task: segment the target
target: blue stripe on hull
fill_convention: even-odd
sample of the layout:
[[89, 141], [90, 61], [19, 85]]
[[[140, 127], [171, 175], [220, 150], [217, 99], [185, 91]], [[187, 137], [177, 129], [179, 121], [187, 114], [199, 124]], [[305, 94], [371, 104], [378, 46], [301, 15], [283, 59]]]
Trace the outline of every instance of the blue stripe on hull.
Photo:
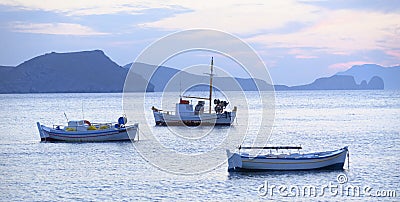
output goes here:
[[77, 140], [72, 141], [68, 141], [57, 139], [52, 138], [48, 137], [50, 138], [42, 138], [41, 141], [44, 142], [78, 142], [76, 143], [81, 142], [127, 142], [132, 140], [129, 139], [125, 139], [115, 140], [99, 141], [75, 141]]
[[289, 172], [294, 171], [292, 172], [299, 171], [317, 170], [343, 170], [344, 163], [338, 163], [336, 164], [335, 164], [323, 167], [311, 169], [304, 169], [292, 170], [288, 170], [282, 169], [284, 170], [266, 169], [252, 169], [240, 168], [236, 168], [228, 169], [229, 172], [257, 172], [274, 171], [278, 171], [276, 172], [283, 171]]

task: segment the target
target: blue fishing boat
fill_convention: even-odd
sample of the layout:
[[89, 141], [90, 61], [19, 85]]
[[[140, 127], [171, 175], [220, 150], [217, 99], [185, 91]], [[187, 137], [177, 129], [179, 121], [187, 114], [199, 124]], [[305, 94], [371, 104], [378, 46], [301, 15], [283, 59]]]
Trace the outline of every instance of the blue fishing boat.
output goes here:
[[92, 123], [86, 120], [72, 121], [68, 121], [68, 125], [65, 126], [61, 125], [54, 125], [51, 127], [44, 126], [37, 122], [37, 126], [40, 134], [41, 141], [52, 141], [75, 142], [93, 142], [116, 141], [127, 141], [134, 140], [139, 127], [137, 123], [130, 125], [126, 125], [127, 121], [127, 117], [120, 117], [117, 123], [112, 122], [106, 123]]

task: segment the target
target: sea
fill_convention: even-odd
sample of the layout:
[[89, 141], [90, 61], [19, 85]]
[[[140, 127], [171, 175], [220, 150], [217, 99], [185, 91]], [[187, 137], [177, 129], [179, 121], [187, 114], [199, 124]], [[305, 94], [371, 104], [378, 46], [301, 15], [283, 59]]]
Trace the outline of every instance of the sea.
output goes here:
[[[146, 98], [141, 94], [130, 93], [131, 97], [143, 106], [136, 109], [123, 107], [127, 102], [122, 93], [1, 94], [0, 97], [0, 201], [196, 201], [290, 201], [294, 200], [303, 201], [400, 201], [400, 91], [381, 90], [371, 91], [339, 91], [280, 91], [269, 97], [274, 104], [272, 113], [267, 111], [273, 122], [262, 122], [260, 116], [263, 107], [257, 100], [259, 95], [250, 92], [246, 94], [246, 102], [238, 98], [232, 93], [229, 98], [229, 107], [238, 106], [237, 119], [231, 127], [205, 128], [180, 128], [155, 126], [151, 111], [151, 106], [173, 109], [179, 100], [179, 94], [146, 93]], [[217, 148], [224, 144], [218, 144], [232, 134], [250, 138], [258, 135], [269, 142], [243, 140], [243, 144], [262, 145], [290, 145], [302, 147], [301, 153], [333, 150], [348, 146], [350, 155], [343, 170], [326, 171], [258, 172], [236, 173], [228, 173], [226, 158], [219, 158], [215, 164], [204, 164], [208, 158], [196, 161], [209, 151], [220, 152]], [[37, 126], [37, 121], [44, 125], [64, 124], [69, 120], [87, 119], [93, 122], [115, 122], [122, 114], [127, 114], [129, 124], [140, 122], [139, 136], [132, 142], [84, 143], [61, 143], [41, 142]], [[166, 150], [156, 150], [150, 145], [161, 145]], [[259, 125], [260, 130], [249, 129], [249, 125]], [[147, 151], [155, 155], [144, 156]], [[167, 167], [172, 163], [176, 167]]]

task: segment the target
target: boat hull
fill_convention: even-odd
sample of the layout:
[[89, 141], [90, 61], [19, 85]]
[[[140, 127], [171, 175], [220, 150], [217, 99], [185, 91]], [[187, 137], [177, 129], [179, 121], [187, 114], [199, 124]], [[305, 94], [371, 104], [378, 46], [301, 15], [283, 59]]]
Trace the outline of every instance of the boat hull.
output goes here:
[[227, 150], [229, 160], [228, 161], [229, 166], [228, 167], [228, 171], [284, 171], [303, 170], [326, 169], [343, 169], [348, 151], [347, 146], [338, 150], [327, 152], [312, 153], [308, 154], [298, 155], [288, 155], [284, 157], [274, 156], [270, 156], [266, 155], [262, 156], [261, 155], [253, 157], [236, 153], [232, 154]]
[[186, 116], [173, 115], [156, 111], [153, 111], [153, 113], [156, 125], [161, 126], [198, 126], [203, 125], [201, 126], [226, 125], [231, 125], [233, 122], [236, 116], [236, 112], [227, 112], [219, 114], [213, 114], [191, 115], [184, 115]]
[[127, 141], [134, 140], [138, 129], [138, 124], [130, 126], [126, 126], [125, 128], [112, 128], [103, 130], [83, 131], [68, 131], [50, 128], [39, 124], [41, 123], [37, 123], [37, 124], [41, 139], [41, 141], [51, 141], [74, 142], [96, 142], [119, 141]]

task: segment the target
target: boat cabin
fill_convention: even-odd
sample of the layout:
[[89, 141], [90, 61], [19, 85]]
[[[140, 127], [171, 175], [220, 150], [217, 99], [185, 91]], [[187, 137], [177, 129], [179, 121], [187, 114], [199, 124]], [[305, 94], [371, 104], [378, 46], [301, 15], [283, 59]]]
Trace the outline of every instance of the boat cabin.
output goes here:
[[[189, 100], [185, 100], [181, 98], [180, 97], [180, 102], [176, 104], [176, 109], [175, 114], [182, 116], [186, 116], [197, 115], [203, 114], [204, 112], [205, 101], [199, 100], [194, 109], [193, 106]], [[215, 111], [218, 114], [220, 114], [224, 112], [224, 110], [229, 103], [230, 102], [222, 101], [218, 100], [220, 99], [216, 99], [214, 100], [215, 108], [214, 107]]]
[[183, 116], [189, 116], [193, 115], [194, 111], [193, 109], [193, 105], [191, 104], [190, 104], [189, 100], [184, 100], [181, 98], [179, 103], [176, 104], [176, 109], [175, 114]]
[[85, 120], [79, 120], [77, 121], [68, 121], [68, 125], [64, 127], [66, 128], [63, 128], [68, 131], [87, 131], [88, 127], [92, 125], [91, 124], [89, 121]]

